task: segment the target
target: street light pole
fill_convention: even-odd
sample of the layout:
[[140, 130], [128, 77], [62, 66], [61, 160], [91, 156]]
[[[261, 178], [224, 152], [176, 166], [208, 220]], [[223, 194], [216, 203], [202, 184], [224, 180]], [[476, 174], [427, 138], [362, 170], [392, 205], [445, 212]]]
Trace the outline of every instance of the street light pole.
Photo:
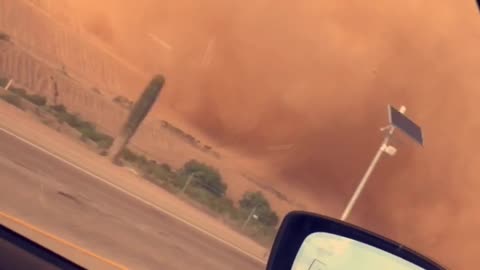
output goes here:
[[9, 89], [13, 83], [14, 80], [12, 79], [14, 78], [10, 79], [4, 88], [5, 90], [9, 90]]
[[195, 173], [193, 173], [189, 175], [185, 184], [180, 192], [180, 194], [183, 194], [184, 193], [191, 182], [195, 177]]
[[[389, 145], [390, 138], [391, 138], [395, 129], [393, 125], [388, 126], [388, 131], [382, 143], [376, 153], [365, 173], [352, 196], [349, 201], [341, 216], [341, 220], [344, 221], [348, 218], [354, 206], [365, 186], [369, 178], [381, 157], [384, 152], [385, 152], [391, 155], [395, 154], [396, 150], [394, 147]], [[406, 106], [402, 106], [399, 111], [403, 114], [406, 110]]]
[[242, 226], [242, 230], [244, 230], [247, 225], [255, 213], [256, 210], [258, 205], [256, 205], [250, 212], [247, 218], [243, 224]]

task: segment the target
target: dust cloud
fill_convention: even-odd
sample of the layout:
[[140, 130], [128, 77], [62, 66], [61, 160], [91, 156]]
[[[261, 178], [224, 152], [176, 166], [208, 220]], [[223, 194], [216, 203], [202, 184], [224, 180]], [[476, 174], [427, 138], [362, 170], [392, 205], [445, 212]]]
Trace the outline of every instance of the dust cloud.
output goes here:
[[[272, 184], [281, 183], [291, 185], [291, 193], [306, 198], [309, 208], [337, 217], [382, 139], [379, 128], [386, 124], [386, 104], [407, 105], [407, 113], [425, 128], [426, 146], [422, 150], [400, 135], [394, 144], [400, 148], [398, 156], [383, 159], [354, 212], [352, 221], [403, 242], [439, 259], [452, 269], [464, 269], [478, 261], [476, 242], [471, 235], [476, 235], [480, 220], [475, 214], [480, 206], [476, 166], [480, 161], [477, 154], [480, 129], [475, 111], [480, 93], [480, 49], [480, 20], [474, 1], [378, 1], [374, 4], [363, 1], [276, 1], [260, 0], [249, 3], [220, 0], [198, 1], [155, 1], [151, 0], [123, 1], [88, 1], [77, 2], [78, 15], [114, 48], [148, 72], [164, 71], [169, 79], [163, 103], [216, 142], [217, 146], [236, 151], [266, 163], [272, 171]], [[461, 254], [452, 255], [451, 250], [462, 250]]]

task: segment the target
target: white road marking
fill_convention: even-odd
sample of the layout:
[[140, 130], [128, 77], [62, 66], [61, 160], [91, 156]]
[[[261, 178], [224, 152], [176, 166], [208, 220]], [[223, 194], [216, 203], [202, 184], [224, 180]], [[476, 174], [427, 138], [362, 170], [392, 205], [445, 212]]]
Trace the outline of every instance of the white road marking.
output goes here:
[[150, 202], [107, 180], [65, 159], [47, 150], [42, 147], [35, 144], [8, 130], [4, 128], [0, 127], [0, 131], [1, 131], [11, 136], [36, 149], [82, 172], [110, 186], [115, 189], [124, 193], [161, 212], [197, 230], [222, 243], [247, 256], [261, 263], [265, 264], [267, 263], [258, 257], [247, 252], [229, 242], [222, 239], [216, 236], [202, 228], [182, 218], [177, 216], [173, 213], [154, 204]]

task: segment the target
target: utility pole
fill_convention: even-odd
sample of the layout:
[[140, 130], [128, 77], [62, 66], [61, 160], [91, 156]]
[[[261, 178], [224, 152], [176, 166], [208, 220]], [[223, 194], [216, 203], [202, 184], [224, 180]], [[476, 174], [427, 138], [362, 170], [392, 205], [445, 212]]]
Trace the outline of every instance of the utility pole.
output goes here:
[[195, 177], [196, 176], [195, 173], [193, 173], [189, 175], [185, 184], [180, 192], [180, 194], [183, 194], [186, 190], [188, 186], [189, 186], [191, 182]]
[[252, 217], [256, 219], [256, 217], [255, 212], [258, 206], [257, 204], [250, 212], [247, 218], [243, 224], [242, 226], [242, 230], [244, 230], [250, 221]]
[[14, 78], [10, 79], [4, 88], [5, 90], [9, 90], [9, 89], [13, 83], [14, 80], [12, 79]]
[[415, 141], [421, 145], [423, 145], [423, 138], [420, 127], [403, 115], [406, 111], [406, 107], [402, 106], [398, 111], [389, 105], [389, 116], [390, 124], [385, 128], [380, 129], [383, 130], [388, 130], [386, 135], [365, 173], [348, 203], [341, 216], [341, 220], [344, 221], [348, 218], [354, 206], [370, 177], [373, 171], [380, 159], [383, 153], [386, 153], [391, 156], [396, 155], [397, 149], [393, 146], [389, 145], [390, 140], [396, 128], [402, 131], [409, 136]]

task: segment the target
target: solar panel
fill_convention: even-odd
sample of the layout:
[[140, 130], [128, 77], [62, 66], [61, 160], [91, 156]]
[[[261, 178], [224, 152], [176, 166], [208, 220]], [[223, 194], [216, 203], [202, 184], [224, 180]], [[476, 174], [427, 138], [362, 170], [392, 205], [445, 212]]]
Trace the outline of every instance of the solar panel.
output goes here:
[[423, 135], [420, 127], [402, 113], [393, 107], [394, 106], [389, 105], [389, 120], [391, 125], [400, 130], [408, 136], [413, 140], [419, 144], [423, 146]]

